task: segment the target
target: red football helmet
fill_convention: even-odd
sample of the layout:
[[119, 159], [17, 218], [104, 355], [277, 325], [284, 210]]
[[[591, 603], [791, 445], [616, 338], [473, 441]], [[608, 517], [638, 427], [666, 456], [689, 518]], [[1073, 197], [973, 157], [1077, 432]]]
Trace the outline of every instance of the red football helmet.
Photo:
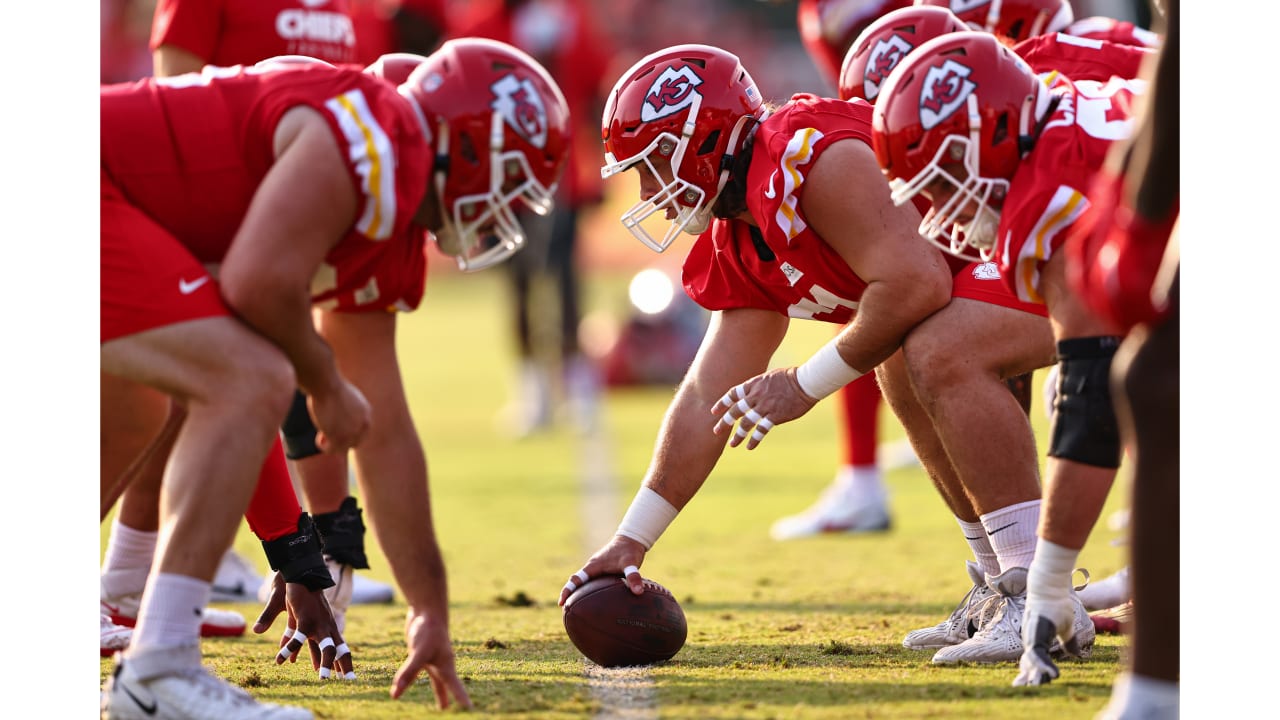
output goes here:
[[946, 33], [968, 30], [967, 26], [950, 11], [940, 7], [922, 6], [903, 8], [886, 14], [867, 27], [857, 38], [845, 56], [840, 73], [838, 91], [840, 99], [860, 98], [874, 103], [881, 87], [891, 72], [908, 53], [928, 40]]
[[890, 11], [911, 6], [911, 0], [800, 0], [797, 7], [797, 25], [803, 45], [819, 70], [833, 83], [837, 81], [841, 62], [854, 39], [870, 22]]
[[364, 72], [381, 78], [398, 86], [404, 83], [418, 66], [427, 61], [428, 57], [412, 53], [396, 52], [382, 55], [370, 65], [365, 68]]
[[[762, 120], [767, 112], [754, 82], [735, 55], [712, 46], [690, 44], [671, 47], [643, 58], [622, 75], [609, 94], [601, 123], [606, 163], [600, 173], [605, 179], [643, 162], [654, 176], [666, 184], [651, 199], [642, 199], [622, 216], [622, 224], [636, 237], [656, 252], [664, 251], [681, 231], [699, 235], [710, 223], [712, 206], [729, 177], [731, 156], [741, 149], [752, 123]], [[657, 240], [640, 224], [652, 214], [670, 207], [676, 214], [662, 240]], [[652, 158], [654, 153], [671, 166], [671, 180], [660, 174]]]
[[[999, 222], [999, 210], [1023, 154], [1023, 138], [1032, 135], [1037, 118], [1048, 110], [1049, 94], [1030, 66], [992, 34], [973, 30], [945, 34], [927, 42], [900, 62], [883, 87], [873, 112], [873, 145], [879, 164], [889, 179], [894, 203], [901, 205], [928, 187], [933, 205], [920, 224], [920, 233], [951, 253], [965, 258], [965, 244], [978, 248], [984, 262], [994, 256], [995, 232]], [[950, 235], [949, 243], [937, 240], [944, 232]], [[938, 189], [938, 181], [951, 187]]]
[[[569, 111], [561, 90], [543, 67], [525, 52], [504, 43], [481, 38], [463, 38], [448, 41], [414, 68], [398, 90], [420, 110], [436, 149], [435, 188], [442, 205], [443, 227], [433, 232], [442, 251], [455, 257], [461, 269], [474, 272], [501, 262], [523, 247], [526, 238], [511, 206], [518, 198], [539, 215], [549, 212], [570, 144]], [[497, 244], [484, 243], [491, 235]]]
[[947, 7], [973, 29], [986, 31], [1019, 42], [1028, 38], [1062, 31], [1074, 21], [1074, 13], [1068, 0], [915, 0], [916, 6], [927, 5]]

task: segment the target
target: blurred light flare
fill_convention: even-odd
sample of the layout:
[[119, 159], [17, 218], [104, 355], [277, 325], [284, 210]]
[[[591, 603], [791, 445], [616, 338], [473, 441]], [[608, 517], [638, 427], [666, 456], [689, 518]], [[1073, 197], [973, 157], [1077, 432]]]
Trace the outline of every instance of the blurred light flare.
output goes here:
[[653, 268], [649, 268], [641, 271], [634, 276], [629, 287], [629, 297], [631, 302], [640, 312], [650, 315], [660, 314], [670, 306], [674, 298], [675, 289], [671, 278], [663, 271]]

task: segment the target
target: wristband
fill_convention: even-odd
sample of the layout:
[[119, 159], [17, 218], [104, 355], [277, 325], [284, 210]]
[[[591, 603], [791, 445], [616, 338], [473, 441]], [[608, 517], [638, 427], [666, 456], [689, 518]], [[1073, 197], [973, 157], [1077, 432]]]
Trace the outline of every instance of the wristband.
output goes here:
[[817, 400], [821, 399], [833, 393], [864, 374], [849, 365], [838, 352], [839, 335], [826, 344], [796, 370], [796, 378], [803, 392]]
[[299, 515], [297, 531], [269, 541], [261, 541], [271, 568], [280, 572], [286, 583], [300, 583], [313, 592], [326, 589], [335, 585], [321, 552], [320, 538], [309, 515], [304, 512]]
[[351, 566], [356, 569], [370, 569], [364, 547], [365, 526], [362, 520], [362, 511], [358, 506], [355, 498], [349, 496], [342, 501], [338, 510], [330, 513], [319, 513], [313, 517], [315, 528], [320, 533], [322, 552], [336, 561]]
[[660, 495], [646, 486], [642, 486], [633, 500], [615, 534], [632, 539], [642, 544], [647, 550], [651, 548], [658, 538], [675, 518], [679, 511]]

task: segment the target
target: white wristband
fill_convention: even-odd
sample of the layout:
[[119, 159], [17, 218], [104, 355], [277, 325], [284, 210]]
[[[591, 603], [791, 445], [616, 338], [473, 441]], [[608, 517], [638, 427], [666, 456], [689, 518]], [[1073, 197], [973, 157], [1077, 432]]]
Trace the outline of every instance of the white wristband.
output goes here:
[[821, 348], [803, 364], [797, 368], [796, 377], [801, 389], [810, 396], [819, 400], [833, 393], [864, 374], [847, 364], [838, 351], [839, 335]]
[[646, 486], [642, 486], [637, 493], [615, 533], [640, 542], [648, 551], [656, 541], [677, 515], [679, 511], [660, 495]]

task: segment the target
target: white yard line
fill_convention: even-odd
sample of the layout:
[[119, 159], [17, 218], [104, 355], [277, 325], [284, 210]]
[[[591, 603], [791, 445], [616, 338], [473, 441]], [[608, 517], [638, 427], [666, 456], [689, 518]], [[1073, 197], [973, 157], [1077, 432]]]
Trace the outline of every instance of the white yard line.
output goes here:
[[[610, 471], [612, 460], [607, 432], [598, 427], [582, 440], [579, 472], [582, 498], [583, 558], [588, 557], [611, 538], [619, 520], [619, 496]], [[590, 694], [601, 704], [594, 717], [633, 720], [657, 719], [658, 715], [654, 681], [646, 668], [603, 668], [584, 658], [584, 674], [588, 677]]]

